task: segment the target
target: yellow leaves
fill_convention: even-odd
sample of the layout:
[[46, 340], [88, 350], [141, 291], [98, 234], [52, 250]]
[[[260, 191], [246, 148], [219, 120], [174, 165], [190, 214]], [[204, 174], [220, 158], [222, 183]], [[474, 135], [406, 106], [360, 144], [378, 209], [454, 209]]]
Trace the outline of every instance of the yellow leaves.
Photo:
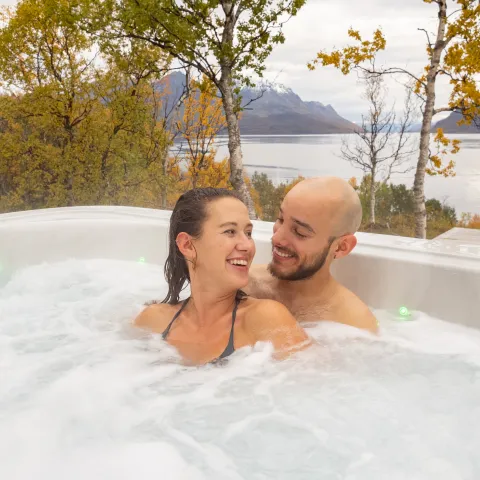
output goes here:
[[199, 81], [190, 81], [190, 94], [184, 102], [184, 110], [182, 120], [177, 122], [177, 129], [187, 144], [187, 150], [185, 158], [187, 163], [186, 188], [210, 187], [224, 187], [228, 186], [229, 166], [227, 159], [220, 162], [215, 161], [216, 150], [214, 144], [216, 136], [226, 126], [226, 122], [221, 101], [217, 96], [216, 88], [205, 76]]
[[354, 31], [351, 27], [348, 31], [348, 36], [360, 42], [362, 42], [362, 40], [359, 31], [355, 30]]
[[348, 36], [358, 42], [358, 45], [344, 47], [343, 49], [333, 50], [330, 54], [320, 50], [315, 59], [307, 64], [308, 70], [314, 70], [318, 64], [325, 66], [333, 66], [341, 71], [346, 76], [351, 70], [366, 61], [374, 61], [376, 55], [380, 50], [384, 50], [386, 46], [386, 40], [381, 30], [377, 29], [374, 33], [373, 40], [363, 40], [359, 32], [352, 29], [348, 29]]
[[444, 133], [442, 128], [439, 128], [438, 127], [437, 132], [434, 138], [434, 142], [435, 142], [444, 146], [448, 146], [450, 141], [449, 140], [449, 139], [444, 136]]
[[453, 139], [452, 142], [452, 147], [451, 154], [455, 154], [459, 152], [460, 148], [461, 140], [455, 139]]
[[448, 25], [447, 38], [450, 42], [444, 58], [442, 69], [449, 76], [452, 89], [449, 101], [449, 107], [462, 112], [464, 116], [460, 123], [469, 124], [480, 112], [480, 93], [478, 79], [480, 72], [480, 3], [475, 0], [455, 0], [462, 7], [457, 14]]
[[425, 86], [424, 88], [425, 81], [426, 83], [427, 75], [425, 74], [421, 76], [420, 76], [417, 81], [414, 82], [414, 92], [418, 95], [422, 93], [423, 93]]
[[358, 181], [356, 177], [351, 177], [348, 181], [349, 185], [356, 190], [359, 188]]
[[480, 215], [478, 214], [462, 213], [461, 218], [462, 219], [458, 222], [458, 226], [464, 228], [480, 229]]
[[436, 145], [436, 153], [434, 154], [430, 153], [429, 158], [430, 166], [425, 169], [426, 173], [431, 176], [440, 175], [446, 177], [454, 177], [455, 175], [454, 169], [455, 165], [455, 161], [450, 160], [447, 165], [443, 165], [442, 156], [457, 154], [460, 149], [460, 145], [461, 141], [457, 139], [448, 139], [444, 134], [443, 129], [438, 128], [435, 136], [433, 140]]
[[303, 180], [304, 180], [304, 177], [300, 176], [298, 177], [287, 184], [286, 184], [285, 188], [285, 192], [284, 195], [285, 195], [296, 185]]
[[226, 122], [220, 98], [217, 98], [214, 85], [207, 79], [204, 76], [200, 82], [192, 81], [190, 85], [190, 94], [184, 102], [184, 111], [182, 121], [177, 123], [179, 131], [189, 144], [190, 150], [195, 149], [195, 151], [208, 149], [212, 143], [216, 135], [226, 126]]
[[480, 85], [476, 80], [475, 76], [470, 76], [466, 75], [450, 82], [453, 86], [449, 101], [449, 105], [452, 110], [457, 110], [464, 114], [458, 124], [470, 124], [474, 118], [480, 116]]

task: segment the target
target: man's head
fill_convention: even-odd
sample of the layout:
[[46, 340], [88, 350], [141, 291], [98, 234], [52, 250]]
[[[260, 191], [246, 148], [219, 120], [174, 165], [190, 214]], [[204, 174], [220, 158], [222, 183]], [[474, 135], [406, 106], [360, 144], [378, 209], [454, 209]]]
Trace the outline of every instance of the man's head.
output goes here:
[[355, 190], [344, 180], [334, 177], [319, 177], [301, 181], [286, 195], [282, 203], [279, 214], [274, 226], [274, 234], [272, 238], [273, 254], [269, 269], [270, 273], [279, 279], [292, 281], [310, 278], [324, 267], [328, 268], [334, 258], [340, 258], [349, 254], [356, 244], [354, 233], [358, 230], [362, 217], [361, 203]]

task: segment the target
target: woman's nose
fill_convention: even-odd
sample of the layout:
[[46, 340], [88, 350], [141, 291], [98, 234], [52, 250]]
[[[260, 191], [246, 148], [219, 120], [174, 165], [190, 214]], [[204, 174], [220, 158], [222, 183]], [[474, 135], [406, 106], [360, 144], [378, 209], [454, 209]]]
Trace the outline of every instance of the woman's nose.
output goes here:
[[252, 238], [246, 234], [241, 234], [241, 236], [238, 243], [237, 244], [237, 249], [240, 251], [250, 251], [254, 247]]

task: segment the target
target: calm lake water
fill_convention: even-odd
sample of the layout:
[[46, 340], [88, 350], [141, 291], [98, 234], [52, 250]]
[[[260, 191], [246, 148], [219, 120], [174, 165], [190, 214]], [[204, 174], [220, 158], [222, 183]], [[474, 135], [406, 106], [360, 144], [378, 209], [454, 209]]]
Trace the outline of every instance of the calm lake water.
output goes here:
[[[265, 173], [276, 183], [293, 179], [300, 175], [307, 177], [322, 175], [333, 175], [348, 179], [354, 176], [359, 180], [363, 177], [363, 173], [339, 157], [342, 135], [307, 135], [305, 136], [242, 136], [243, 143], [244, 165], [250, 175], [256, 171]], [[457, 135], [448, 137], [461, 139], [461, 149], [459, 153], [449, 157], [456, 161], [456, 178], [426, 177], [426, 198], [436, 198], [456, 208], [458, 215], [462, 212], [473, 212], [480, 213], [480, 134]], [[393, 183], [403, 183], [409, 186], [413, 186], [414, 171], [404, 174], [399, 174], [392, 176]], [[219, 138], [218, 159], [227, 155], [226, 138]], [[414, 154], [409, 162], [413, 167], [417, 160]], [[410, 135], [418, 137], [418, 133]]]

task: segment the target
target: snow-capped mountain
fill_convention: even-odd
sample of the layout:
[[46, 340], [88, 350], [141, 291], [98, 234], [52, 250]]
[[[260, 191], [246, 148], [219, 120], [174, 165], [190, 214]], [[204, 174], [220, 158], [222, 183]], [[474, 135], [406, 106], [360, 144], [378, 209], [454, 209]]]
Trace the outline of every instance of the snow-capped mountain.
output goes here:
[[[262, 81], [253, 88], [245, 88], [241, 90], [241, 105], [246, 107], [242, 114], [240, 128], [242, 134], [255, 134], [259, 135], [278, 134], [292, 135], [305, 134], [349, 133], [359, 127], [338, 115], [332, 106], [313, 101], [305, 102], [290, 88], [278, 83]], [[167, 77], [172, 92], [181, 91], [185, 82], [185, 76], [176, 71]]]
[[353, 124], [336, 113], [332, 106], [313, 101], [307, 102], [303, 101], [292, 89], [280, 84], [270, 83], [265, 82], [253, 88], [241, 89], [242, 105], [247, 105], [241, 120], [241, 133], [246, 134], [311, 134], [334, 133], [348, 133], [358, 128]]

